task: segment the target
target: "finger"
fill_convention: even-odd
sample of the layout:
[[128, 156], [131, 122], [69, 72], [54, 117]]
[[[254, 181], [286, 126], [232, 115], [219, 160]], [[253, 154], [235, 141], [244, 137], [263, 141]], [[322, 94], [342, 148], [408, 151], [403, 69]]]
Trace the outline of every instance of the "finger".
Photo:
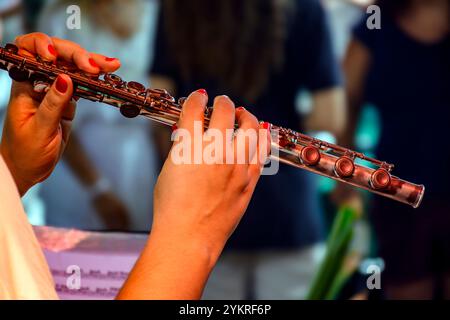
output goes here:
[[44, 93], [39, 93], [35, 91], [32, 84], [28, 82], [19, 82], [13, 81], [8, 109], [10, 113], [10, 117], [16, 118], [16, 117], [20, 118], [24, 115], [29, 114], [34, 114], [39, 106], [45, 95]]
[[[73, 90], [73, 86], [70, 77], [64, 74], [60, 74], [57, 78], [44, 98], [37, 111], [35, 116], [37, 127], [37, 131], [44, 135], [51, 137], [59, 129], [59, 125], [65, 110], [69, 105]], [[70, 117], [72, 110], [67, 111]]]
[[229, 97], [223, 95], [215, 98], [213, 108], [213, 110], [208, 128], [214, 128], [220, 130], [225, 135], [226, 129], [234, 129], [235, 119], [235, 106]]
[[237, 129], [234, 139], [235, 155], [238, 164], [246, 163], [250, 163], [250, 160], [254, 159], [257, 149], [259, 134], [259, 128], [260, 126], [256, 117], [252, 114], [246, 110], [242, 108], [238, 108], [236, 112], [236, 117], [238, 125], [238, 131]]
[[260, 178], [262, 170], [261, 167], [253, 165], [252, 164], [249, 168], [248, 172], [249, 176], [249, 181], [247, 186], [247, 190], [251, 192], [255, 189], [258, 182]]
[[71, 41], [52, 37], [53, 42], [56, 50], [58, 52], [58, 56], [66, 61], [73, 63], [81, 70], [93, 74], [98, 74], [101, 70], [101, 69], [89, 52], [77, 44]]
[[261, 167], [265, 164], [271, 152], [271, 144], [272, 140], [271, 133], [271, 124], [267, 122], [260, 123], [258, 139], [258, 147], [257, 152], [254, 157], [256, 161], [252, 161], [251, 163]]
[[96, 53], [91, 53], [91, 56], [103, 72], [113, 72], [120, 68], [121, 64], [120, 60], [116, 58], [113, 58], [109, 57]]
[[25, 57], [34, 58], [35, 58], [36, 54], [34, 54], [24, 49], [20, 48], [19, 49], [18, 54], [21, 56]]
[[208, 97], [205, 90], [201, 89], [190, 94], [183, 104], [181, 113], [180, 118], [178, 124], [178, 128], [188, 130], [192, 134], [194, 134], [194, 126], [196, 121], [201, 127], [203, 132], [204, 115], [204, 111], [208, 100]]
[[249, 174], [250, 178], [249, 187], [254, 189], [259, 179], [263, 169], [265, 163], [270, 154], [271, 147], [271, 143], [270, 124], [266, 122], [260, 124], [259, 133], [260, 131], [258, 142], [258, 150], [251, 162], [249, 168]]
[[266, 161], [270, 154], [271, 146], [271, 138], [270, 129], [267, 123], [260, 123], [260, 133], [258, 143], [258, 150], [251, 162], [249, 166], [248, 172], [249, 176], [249, 188], [254, 189], [263, 171]]
[[91, 53], [86, 50], [77, 44], [68, 40], [61, 39], [54, 37], [52, 39], [56, 49], [60, 57], [67, 61], [75, 64], [79, 68], [84, 71], [91, 73], [98, 73], [99, 71], [106, 72], [112, 72], [118, 69], [121, 65], [120, 61], [116, 58], [112, 58], [99, 54], [95, 53]]
[[[10, 105], [14, 103], [11, 103], [17, 99], [23, 99], [25, 98], [34, 101], [36, 100], [40, 102], [41, 101], [43, 97], [42, 93], [40, 93], [34, 90], [34, 85], [29, 82], [19, 82], [13, 81], [11, 89], [10, 104]], [[14, 107], [22, 109], [25, 107], [22, 105], [15, 105], [11, 107]]]
[[57, 57], [57, 53], [54, 46], [52, 39], [48, 36], [42, 33], [36, 32], [17, 37], [15, 41], [16, 45], [21, 49], [25, 50], [29, 53], [38, 55], [43, 59], [49, 61], [55, 61]]

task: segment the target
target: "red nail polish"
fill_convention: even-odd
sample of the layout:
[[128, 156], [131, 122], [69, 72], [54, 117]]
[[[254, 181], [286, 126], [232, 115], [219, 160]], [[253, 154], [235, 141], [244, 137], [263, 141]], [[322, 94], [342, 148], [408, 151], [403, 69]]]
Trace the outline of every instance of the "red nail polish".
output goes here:
[[247, 110], [243, 107], [241, 106], [237, 108], [236, 107], [236, 111], [243, 111]]
[[270, 130], [271, 124], [267, 122], [264, 122], [262, 125], [264, 129]]
[[68, 84], [66, 80], [60, 76], [58, 76], [56, 80], [56, 82], [55, 86], [57, 90], [58, 91], [63, 94], [66, 92], [68, 88]]
[[176, 123], [172, 125], [172, 131], [174, 131], [178, 129], [177, 124]]
[[117, 60], [115, 59], [117, 58], [106, 57], [105, 56], [105, 61], [110, 62]]
[[197, 91], [197, 92], [203, 94], [207, 96], [207, 91], [204, 89], [200, 89], [198, 90]]
[[57, 54], [57, 53], [54, 47], [52, 46], [54, 45], [49, 44], [48, 47], [48, 51], [49, 51], [51, 55], [56, 56]]
[[98, 66], [96, 62], [95, 62], [93, 58], [91, 58], [90, 57], [89, 62], [92, 67], [98, 68]]

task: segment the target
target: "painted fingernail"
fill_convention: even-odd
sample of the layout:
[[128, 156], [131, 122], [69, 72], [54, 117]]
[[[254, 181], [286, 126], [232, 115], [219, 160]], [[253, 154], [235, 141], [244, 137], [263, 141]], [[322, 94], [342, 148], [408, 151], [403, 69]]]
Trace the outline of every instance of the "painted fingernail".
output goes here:
[[105, 56], [105, 61], [110, 62], [117, 60], [116, 58], [106, 57]]
[[54, 47], [52, 46], [54, 45], [49, 44], [48, 46], [48, 50], [51, 55], [56, 56], [57, 54], [57, 53]]
[[178, 128], [176, 123], [172, 125], [172, 131], [176, 131]]
[[58, 76], [56, 80], [56, 82], [55, 86], [57, 90], [58, 91], [63, 94], [67, 91], [68, 85], [67, 81], [63, 78], [60, 76]]
[[197, 92], [207, 96], [208, 95], [206, 90], [204, 89], [200, 89], [198, 90], [197, 91]]
[[92, 67], [98, 68], [98, 66], [96, 62], [95, 62], [93, 58], [91, 58], [90, 57], [89, 62]]
[[243, 111], [247, 110], [243, 107], [241, 106], [237, 108], [236, 107], [236, 111]]
[[267, 122], [263, 122], [262, 127], [265, 129], [269, 130], [271, 126], [271, 124]]

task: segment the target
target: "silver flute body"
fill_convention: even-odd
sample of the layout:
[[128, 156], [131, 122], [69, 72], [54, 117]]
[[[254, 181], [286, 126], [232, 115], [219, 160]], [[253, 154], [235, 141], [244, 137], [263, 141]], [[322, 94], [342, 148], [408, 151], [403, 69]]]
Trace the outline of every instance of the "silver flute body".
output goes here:
[[[401, 179], [392, 175], [393, 165], [373, 158], [368, 157], [361, 153], [311, 137], [307, 135], [271, 124], [270, 129], [272, 137], [272, 151], [271, 156], [274, 160], [324, 176], [418, 208], [425, 193], [425, 187]], [[74, 96], [110, 105], [118, 108], [123, 116], [130, 118], [143, 116], [172, 127], [178, 121], [185, 98], [181, 98], [177, 101], [163, 89], [148, 89], [136, 81], [125, 82], [118, 75], [107, 73], [99, 76], [85, 73], [79, 70], [73, 65], [62, 62], [55, 63], [43, 61], [39, 57], [33, 58], [19, 55], [17, 46], [8, 43], [5, 47], [0, 47], [0, 68], [7, 71], [12, 79], [16, 81], [27, 81], [34, 85], [52, 83], [58, 75], [64, 73], [71, 77], [74, 85]], [[208, 107], [205, 111], [205, 122], [207, 126], [213, 109]], [[357, 159], [364, 160], [371, 164], [373, 168], [358, 163]]]

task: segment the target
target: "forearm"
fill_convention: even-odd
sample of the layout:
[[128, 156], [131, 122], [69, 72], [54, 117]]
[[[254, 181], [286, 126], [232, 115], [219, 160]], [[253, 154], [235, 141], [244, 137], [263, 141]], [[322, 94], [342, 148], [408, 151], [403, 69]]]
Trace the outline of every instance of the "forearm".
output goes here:
[[174, 231], [170, 233], [156, 231], [152, 232], [146, 246], [128, 278], [117, 297], [117, 299], [197, 299], [201, 298], [202, 292], [210, 273], [218, 258], [220, 252], [210, 247], [203, 241], [196, 240], [194, 235], [183, 236]]
[[350, 43], [343, 62], [343, 68], [346, 81], [345, 93], [347, 102], [348, 116], [347, 126], [342, 139], [342, 144], [350, 148], [354, 148], [354, 138], [364, 98], [365, 85], [367, 76], [371, 65], [371, 59], [369, 50], [357, 40], [353, 39]]
[[349, 148], [355, 149], [355, 145], [354, 140], [355, 140], [356, 130], [361, 111], [361, 100], [356, 97], [349, 96], [348, 101], [348, 108], [349, 112], [348, 113], [347, 127], [346, 129], [340, 138], [339, 141], [340, 144]]
[[312, 111], [306, 119], [306, 129], [309, 131], [326, 131], [332, 133], [338, 140], [343, 134], [346, 127], [347, 114], [345, 94], [343, 89], [339, 87], [330, 88], [322, 90], [312, 93], [313, 104]]

